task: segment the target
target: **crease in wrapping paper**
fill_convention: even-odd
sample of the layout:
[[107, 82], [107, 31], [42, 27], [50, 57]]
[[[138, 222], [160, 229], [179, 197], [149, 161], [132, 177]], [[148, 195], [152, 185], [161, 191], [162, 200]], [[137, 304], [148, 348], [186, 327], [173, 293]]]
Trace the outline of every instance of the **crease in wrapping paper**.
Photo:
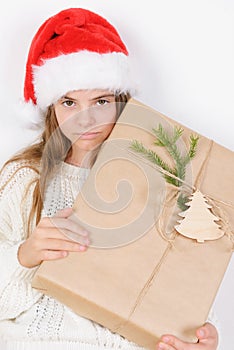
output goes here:
[[[168, 244], [160, 260], [156, 265], [153, 271], [145, 284], [139, 294], [126, 320], [115, 328], [112, 331], [117, 332], [124, 328], [127, 325], [135, 311], [140, 304], [144, 297], [147, 293], [155, 278], [156, 278], [161, 266], [172, 248], [172, 245], [175, 249], [173, 242], [175, 238], [178, 234], [175, 230], [171, 232], [171, 238], [164, 234], [160, 226], [160, 217], [156, 226], [161, 237], [168, 242]], [[200, 185], [202, 182], [202, 175], [205, 171], [214, 144], [214, 140], [210, 140], [210, 144], [196, 178], [194, 184], [194, 186], [176, 176], [163, 169], [142, 157], [138, 155], [132, 151], [128, 150], [128, 152], [135, 156], [142, 161], [151, 166], [157, 170], [161, 173], [169, 176], [181, 182], [186, 186], [193, 190], [199, 189]], [[219, 213], [219, 217], [220, 221], [224, 224], [224, 232], [233, 243], [233, 247], [232, 249], [234, 252], [234, 232], [230, 230], [228, 222], [227, 217], [224, 212], [221, 208], [217, 206], [216, 202], [219, 202], [234, 209], [234, 205], [214, 198], [202, 192], [205, 197], [209, 199], [212, 204], [212, 209], [216, 208]], [[180, 188], [175, 186], [171, 185], [177, 193], [180, 192]], [[176, 196], [176, 192], [168, 202], [173, 202]], [[168, 206], [164, 203], [164, 209]], [[119, 149], [122, 147], [114, 145]], [[166, 215], [160, 215], [164, 217]]]

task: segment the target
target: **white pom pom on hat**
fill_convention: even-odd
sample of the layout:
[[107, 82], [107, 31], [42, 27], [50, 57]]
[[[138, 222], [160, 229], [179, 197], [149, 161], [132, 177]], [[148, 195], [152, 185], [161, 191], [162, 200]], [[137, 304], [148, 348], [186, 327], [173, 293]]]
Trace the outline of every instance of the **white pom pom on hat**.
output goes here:
[[136, 83], [133, 76], [131, 62], [128, 51], [126, 47], [115, 28], [101, 16], [88, 10], [79, 8], [70, 8], [60, 12], [46, 20], [41, 26], [34, 37], [31, 44], [26, 65], [26, 72], [24, 86], [24, 101], [27, 106], [24, 107], [24, 112], [28, 115], [32, 128], [41, 127], [43, 120], [42, 116], [46, 109], [69, 91], [84, 89], [108, 89], [112, 91], [125, 92], [129, 92], [132, 96], [136, 90]]

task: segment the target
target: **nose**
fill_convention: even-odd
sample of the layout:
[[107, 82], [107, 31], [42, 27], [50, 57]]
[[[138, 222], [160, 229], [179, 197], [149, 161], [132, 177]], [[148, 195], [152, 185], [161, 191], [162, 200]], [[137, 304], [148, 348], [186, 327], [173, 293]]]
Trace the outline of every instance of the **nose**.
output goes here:
[[93, 108], [85, 108], [81, 110], [80, 110], [76, 117], [77, 125], [78, 125], [83, 128], [85, 128], [92, 127], [96, 122], [95, 114]]

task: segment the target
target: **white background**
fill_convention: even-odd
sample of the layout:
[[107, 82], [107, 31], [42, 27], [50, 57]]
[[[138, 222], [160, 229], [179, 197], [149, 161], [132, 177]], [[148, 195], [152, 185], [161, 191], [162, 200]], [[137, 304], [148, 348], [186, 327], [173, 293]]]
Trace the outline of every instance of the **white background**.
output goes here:
[[[23, 129], [20, 125], [20, 118], [15, 112], [15, 106], [22, 95], [25, 63], [30, 42], [37, 29], [48, 17], [65, 8], [72, 7], [82, 7], [95, 11], [107, 18], [117, 29], [123, 38], [136, 62], [137, 72], [141, 85], [141, 90], [137, 98], [148, 105], [230, 149], [234, 151], [234, 12], [234, 0], [145, 0], [141, 2], [130, 2], [126, 0], [96, 1], [63, 0], [49, 1], [13, 0], [5, 2], [0, 15], [0, 32], [1, 54], [0, 74], [1, 78], [0, 92], [1, 112], [0, 165], [13, 153], [33, 140], [36, 136], [35, 132]], [[215, 303], [218, 316], [221, 322], [223, 342], [221, 350], [234, 350], [234, 263], [232, 260], [218, 293]], [[222, 178], [218, 184], [222, 187]]]

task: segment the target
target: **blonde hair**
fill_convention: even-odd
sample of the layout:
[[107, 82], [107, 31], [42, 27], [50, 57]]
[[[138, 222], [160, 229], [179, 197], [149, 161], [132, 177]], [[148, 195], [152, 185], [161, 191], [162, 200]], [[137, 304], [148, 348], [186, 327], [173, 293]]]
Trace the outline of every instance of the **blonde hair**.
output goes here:
[[[0, 176], [2, 171], [9, 163], [21, 161], [22, 162], [22, 166], [18, 168], [8, 181], [4, 186], [5, 187], [18, 171], [23, 168], [32, 168], [38, 175], [29, 184], [26, 189], [26, 196], [32, 184], [35, 184], [33, 192], [32, 205], [28, 219], [27, 225], [28, 229], [28, 236], [30, 233], [30, 227], [35, 217], [36, 223], [37, 225], [41, 218], [41, 214], [43, 207], [44, 196], [47, 184], [54, 172], [58, 164], [67, 157], [71, 149], [71, 141], [64, 135], [59, 127], [53, 105], [48, 107], [45, 119], [45, 125], [44, 130], [40, 136], [39, 141], [27, 147], [15, 155], [6, 162], [1, 171]], [[130, 94], [117, 94], [115, 99], [117, 108], [117, 120], [125, 105], [130, 98]]]

